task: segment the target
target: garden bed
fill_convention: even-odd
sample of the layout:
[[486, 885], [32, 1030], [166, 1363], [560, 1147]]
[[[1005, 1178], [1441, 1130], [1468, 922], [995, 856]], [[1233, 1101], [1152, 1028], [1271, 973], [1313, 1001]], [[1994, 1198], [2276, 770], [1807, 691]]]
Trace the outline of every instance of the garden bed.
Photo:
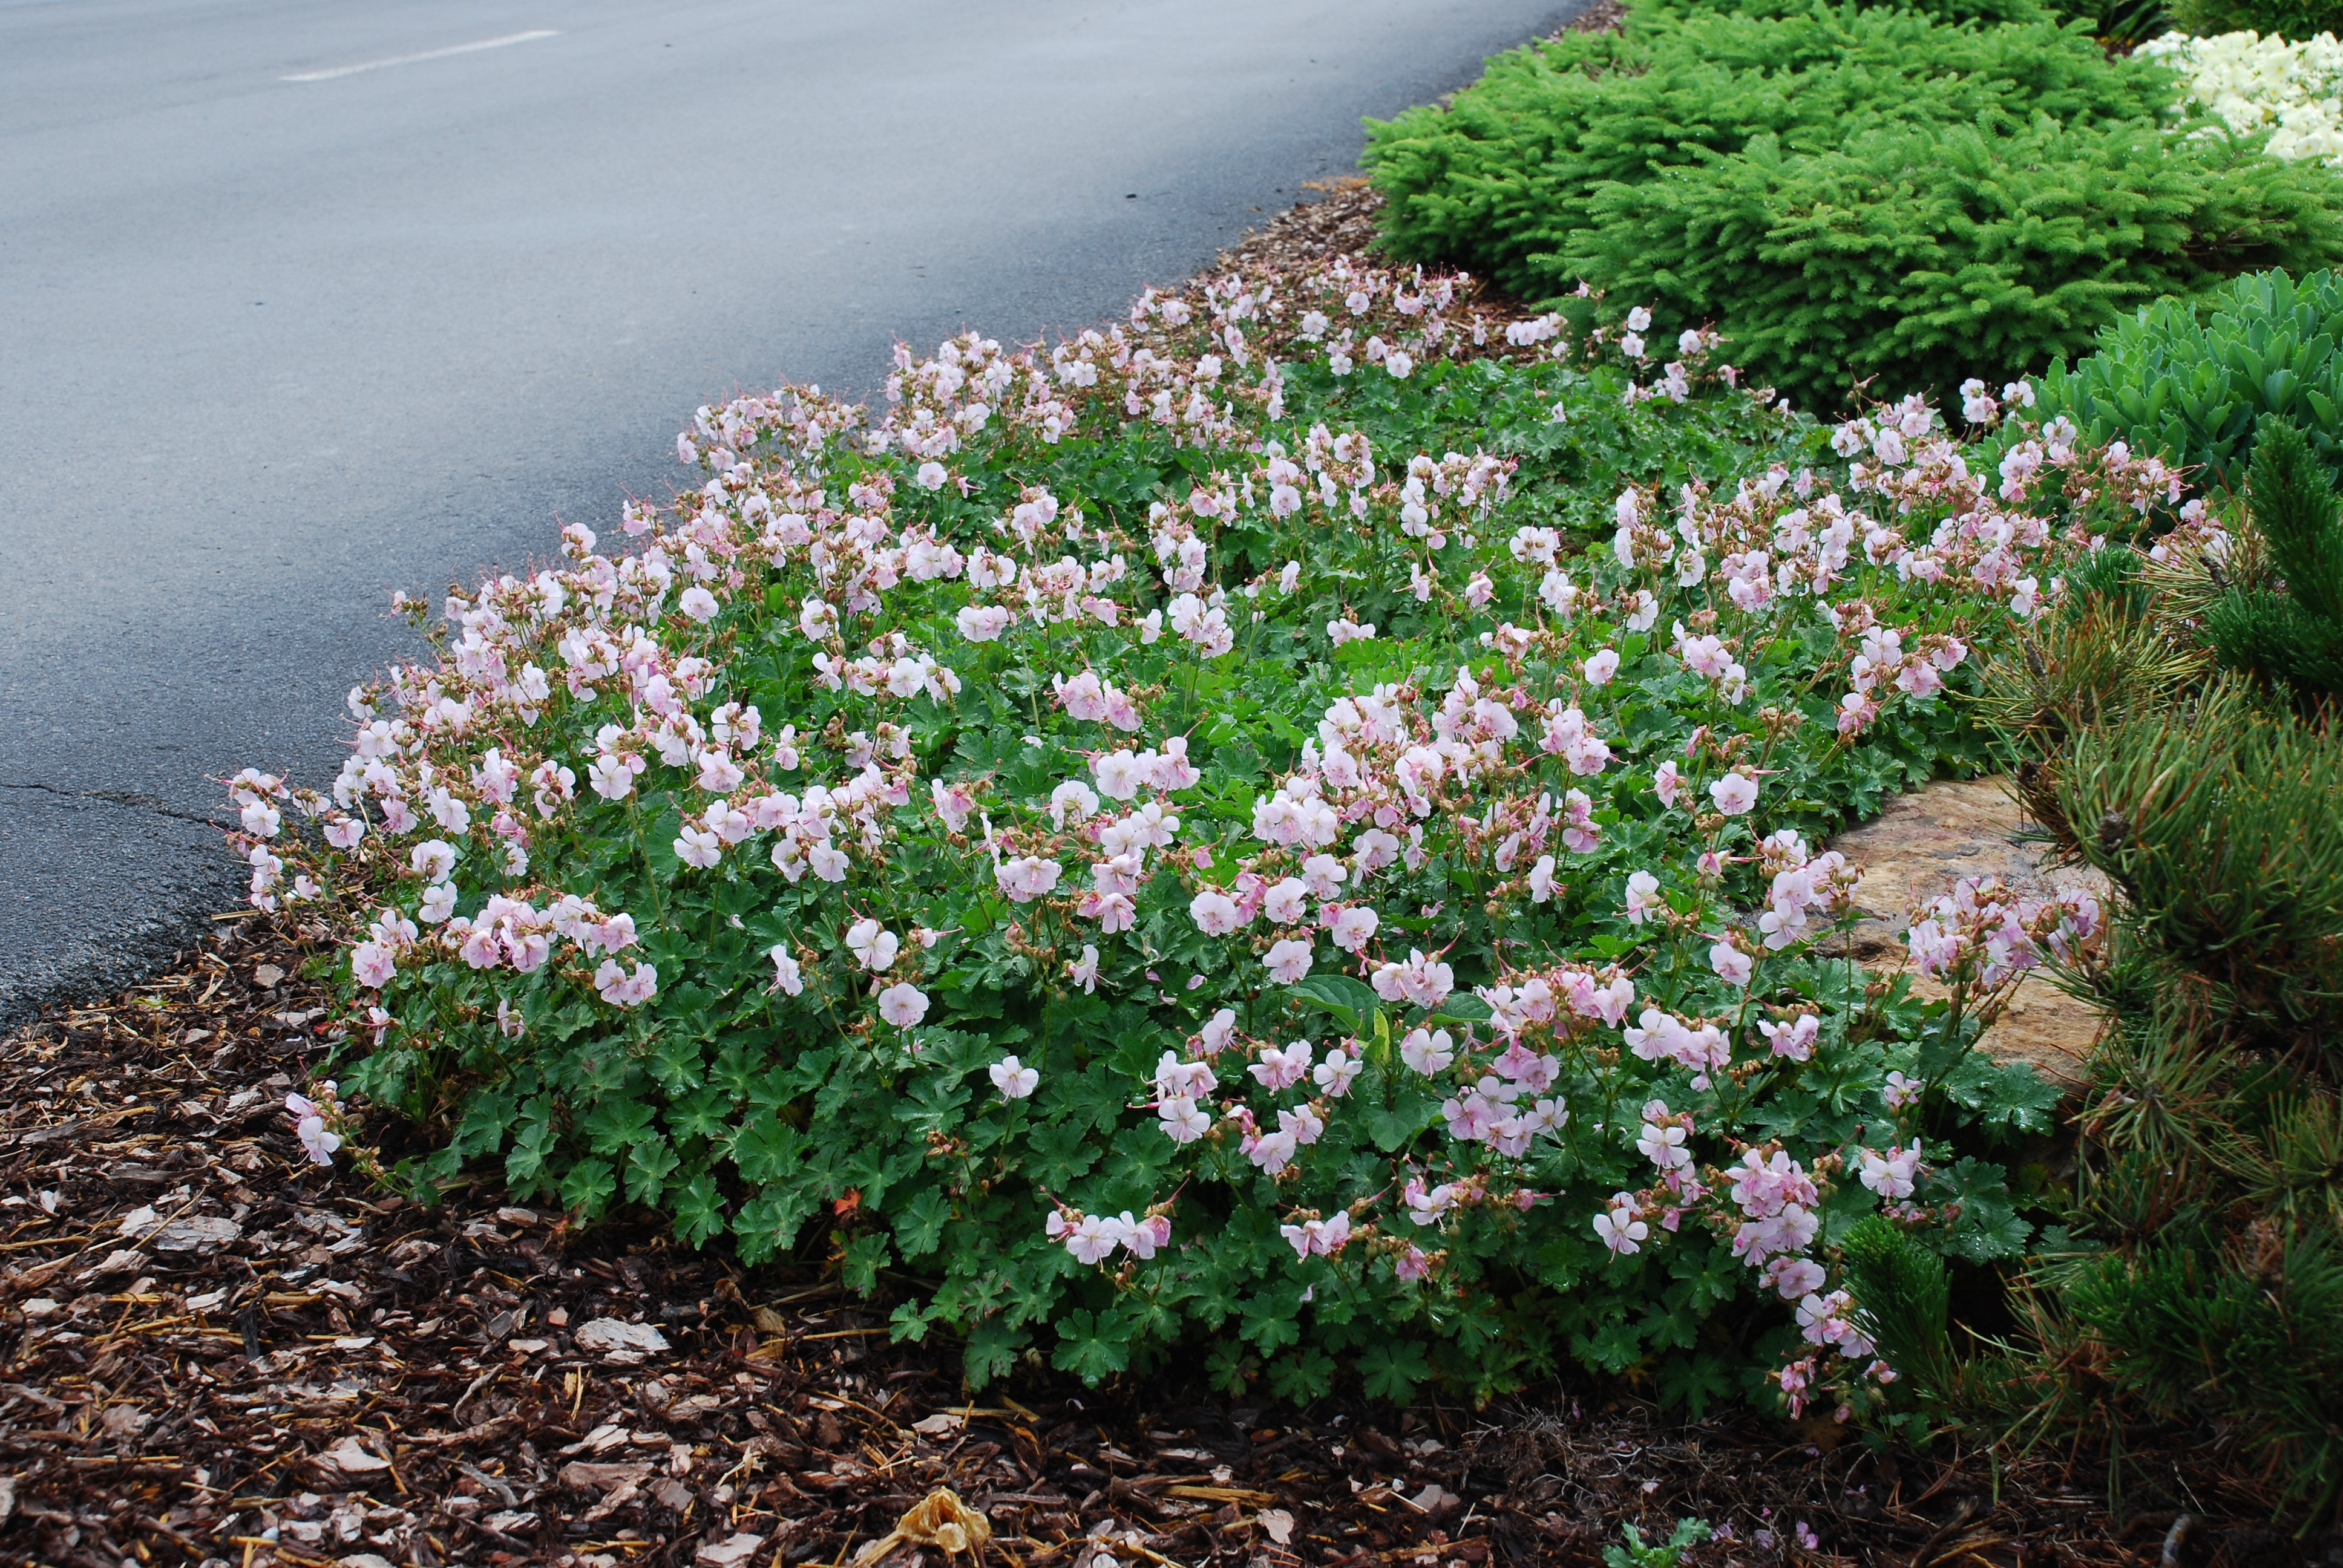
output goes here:
[[[424, 733], [379, 731], [331, 803], [251, 772], [235, 781], [260, 904], [159, 980], [23, 1030], [0, 1053], [7, 1206], [0, 1530], [38, 1561], [841, 1563], [938, 1517], [951, 1487], [1011, 1563], [1574, 1563], [1687, 1517], [1718, 1527], [1685, 1561], [2288, 1562], [2307, 1550], [2268, 1531], [2275, 1499], [2207, 1456], [2234, 1432], [2068, 1418], [2018, 1450], [1949, 1439], [1921, 1458], [1884, 1437], [1925, 1427], [1837, 1292], [1842, 1241], [1885, 1212], [1963, 1271], [1963, 1325], [1994, 1332], [2032, 1226], [1996, 1161], [2041, 1153], [2055, 1095], [1972, 1058], [1952, 1020], [1849, 965], [1867, 910], [1805, 843], [1986, 748], [1935, 698], [2030, 619], [2061, 548], [2179, 498], [2154, 461], [2036, 443], [1999, 495], [2051, 520], [2013, 553], [1971, 537], [1988, 508], [1920, 403], [1823, 431], [1743, 386], [1697, 326], [1589, 303], [1526, 322], [1485, 287], [1329, 264], [1372, 232], [1381, 197], [1342, 181], [1223, 257], [1246, 281], [1144, 300], [1122, 332], [1025, 360], [970, 337], [903, 374], [911, 407], [865, 452], [845, 411], [792, 394], [704, 411], [679, 450], [713, 477], [672, 515], [628, 508], [658, 561], [566, 538], [577, 572], [450, 600], [464, 645], [397, 693]], [[1452, 744], [1469, 697], [1493, 783], [1383, 799], [1410, 853], [1287, 868], [1255, 803], [1311, 809], [1346, 692]], [[900, 526], [929, 584], [1023, 529], [1025, 580], [1100, 556], [1055, 618], [905, 588], [889, 662], [853, 659], [829, 563]], [[845, 764], [901, 814], [844, 852], [789, 793]], [[1050, 901], [1062, 866], [1135, 829], [1082, 780], [1189, 837]], [[1818, 544], [1783, 487], [1878, 496], [1903, 524]], [[628, 608], [561, 638], [569, 695], [512, 676], [545, 622], [606, 589]], [[2061, 953], [2092, 936], [2097, 901], [2067, 892], [1993, 914]], [[287, 1108], [330, 1048], [373, 1030], [337, 1070], [367, 1091], [296, 1126]], [[1227, 611], [1283, 607], [1239, 662], [1191, 543], [1226, 550]], [[729, 510], [767, 485], [816, 517], [810, 578], [765, 510]], [[1803, 626], [1775, 589], [1865, 571], [1896, 568]], [[674, 731], [586, 717], [621, 665]], [[1242, 1007], [1249, 1039], [1218, 1101], [1174, 1086], [1224, 1049]], [[762, 698], [709, 716], [759, 784], [704, 739], [678, 696]], [[1564, 1084], [1530, 1126], [1480, 1070]], [[1524, 931], [1575, 1016], [1533, 1015]], [[1769, 1152], [1795, 1214], [1744, 1190]], [[1753, 1412], [1741, 1397], [1820, 1401], [1795, 1422]], [[1928, 965], [1983, 998], [1976, 952]], [[1185, 605], [1145, 625], [1153, 566]], [[1598, 1037], [1644, 1004], [1629, 1061]], [[894, 833], [920, 836], [900, 875], [871, 855]], [[1507, 709], [1547, 734], [1506, 759]], [[864, 736], [857, 696], [907, 703]], [[378, 1158], [427, 1207], [364, 1179]], [[1945, 905], [1939, 939], [1985, 947]], [[1776, 1218], [1806, 1239], [1744, 1245]]]

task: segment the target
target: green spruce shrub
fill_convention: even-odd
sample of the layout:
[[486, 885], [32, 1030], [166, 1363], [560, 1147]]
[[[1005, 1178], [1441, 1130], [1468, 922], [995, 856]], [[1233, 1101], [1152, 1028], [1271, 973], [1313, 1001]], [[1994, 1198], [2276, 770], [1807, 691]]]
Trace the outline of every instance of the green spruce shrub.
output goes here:
[[2240, 266], [2343, 252], [2343, 180], [2266, 158], [2236, 142], [2177, 143], [2149, 126], [2076, 127], [1980, 116], [1980, 124], [1885, 128], [1851, 138], [1842, 149], [1794, 156], [1771, 136], [1756, 136], [1740, 154], [1598, 188], [1588, 204], [1589, 226], [1573, 236], [1565, 269], [1624, 297], [1662, 301], [1672, 312], [1719, 321], [1749, 370], [1816, 409], [1835, 409], [1858, 380], [1950, 391], [1968, 374], [2014, 377], [2056, 353], [2081, 351], [2101, 327], [2144, 299], [2196, 289]]
[[[1985, 25], [2077, 18], [2095, 24], [2096, 36], [2124, 50], [2169, 31], [2175, 23], [2163, 0], [2102, 0], [2097, 7], [2087, 5], [2045, 5], [2034, 0], [1857, 0], [1866, 9], [1910, 11], [1936, 22], [1950, 24], [1974, 23]], [[1681, 13], [1725, 12], [1754, 18], [1805, 14], [1812, 0], [1646, 0], [1645, 13], [1664, 10]]]
[[[1855, 0], [1861, 9], [1907, 12], [1944, 24], [1977, 23], [1986, 25], [2056, 20], [2054, 11], [2034, 0]], [[1804, 15], [1810, 10], [1812, 0], [1653, 0], [1644, 9], [1649, 12], [1665, 11], [1691, 15], [1722, 13], [1756, 18]]]
[[1422, 108], [1372, 128], [1367, 163], [1386, 196], [1385, 242], [1402, 256], [1457, 262], [1533, 300], [1589, 286], [1720, 325], [1747, 371], [1821, 413], [1840, 409], [1859, 379], [1947, 391], [1970, 374], [2006, 378], [2088, 349], [2099, 330], [2163, 294], [2197, 295], [2242, 269], [2319, 266], [2343, 255], [2343, 180], [2324, 167], [2269, 160], [2225, 136], [2176, 138], [2177, 87], [2164, 66], [2107, 55], [2087, 22], [1951, 26], [1925, 15], [1815, 5], [1775, 15], [1639, 11], [1624, 37], [1563, 41], [1503, 55], [1447, 109]]
[[1636, 10], [1625, 35], [1576, 35], [1493, 57], [1482, 79], [1444, 109], [1423, 106], [1371, 128], [1365, 163], [1388, 197], [1383, 230], [1392, 247], [1410, 258], [1462, 262], [1516, 295], [1532, 299], [1567, 293], [1577, 282], [1553, 260], [1587, 222], [1586, 204], [1601, 184], [1648, 180], [1662, 169], [1739, 152], [1754, 136], [1770, 132], [1794, 153], [1838, 146], [1847, 136], [1886, 124], [1959, 124], [1996, 107], [2085, 124], [2150, 121], [2176, 102], [2170, 72], [2143, 64], [2111, 62], [2081, 28], [2040, 22], [1988, 30], [1952, 27], [1908, 12], [1870, 11], [1809, 1], [1774, 16]]

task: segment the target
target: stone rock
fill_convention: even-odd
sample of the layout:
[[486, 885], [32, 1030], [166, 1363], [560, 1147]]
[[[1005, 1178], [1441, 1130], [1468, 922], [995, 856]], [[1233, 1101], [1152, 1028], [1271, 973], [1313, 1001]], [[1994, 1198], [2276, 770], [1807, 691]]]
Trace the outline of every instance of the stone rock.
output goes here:
[[[1875, 970], [1901, 971], [1910, 960], [1904, 937], [1914, 908], [1949, 891], [1961, 878], [1993, 875], [2030, 896], [2047, 897], [2072, 887], [2087, 890], [2106, 906], [2111, 898], [2106, 879], [2091, 868], [2049, 865], [2050, 846], [2021, 839], [2024, 814], [2000, 777], [1935, 782], [1888, 801], [1878, 818], [1829, 842], [1865, 869], [1855, 900], [1865, 915], [1851, 933], [1853, 955]], [[2077, 1086], [2083, 1081], [2085, 1061], [2105, 1024], [2100, 1011], [2059, 990], [2039, 974], [2029, 974], [2016, 986], [2000, 1016], [1983, 1032], [1978, 1044], [1996, 1061], [2024, 1061], [2054, 1081]], [[1934, 999], [1944, 996], [1943, 987], [1915, 976], [1914, 991]]]

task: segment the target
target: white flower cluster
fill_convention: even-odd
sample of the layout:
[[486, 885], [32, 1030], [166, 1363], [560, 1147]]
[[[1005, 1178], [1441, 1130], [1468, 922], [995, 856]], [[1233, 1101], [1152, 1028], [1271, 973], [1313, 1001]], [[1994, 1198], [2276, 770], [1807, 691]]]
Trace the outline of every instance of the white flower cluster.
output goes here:
[[2247, 30], [2199, 38], [2176, 31], [2139, 46], [2137, 56], [2163, 61], [2180, 73], [2190, 106], [2217, 117], [2234, 135], [2268, 136], [2264, 149], [2271, 156], [2290, 160], [2314, 158], [2343, 166], [2343, 45], [2329, 32], [2298, 43]]

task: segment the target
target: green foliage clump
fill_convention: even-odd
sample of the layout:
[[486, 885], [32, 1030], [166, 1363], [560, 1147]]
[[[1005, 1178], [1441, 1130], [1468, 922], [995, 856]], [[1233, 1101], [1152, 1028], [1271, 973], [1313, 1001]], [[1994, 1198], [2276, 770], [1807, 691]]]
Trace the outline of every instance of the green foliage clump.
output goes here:
[[2316, 1508], [2329, 1500], [2343, 1470], [2343, 1254], [2332, 1229], [2260, 1224], [2234, 1241], [2206, 1225], [2101, 1254], [2063, 1277], [2067, 1309], [2106, 1348], [2105, 1372], [2111, 1382], [2167, 1418], [2209, 1414], [2236, 1424], [2247, 1447], [2270, 1461], [2299, 1500]]
[[[2097, 34], [2110, 49], [2128, 52], [2139, 45], [2172, 31], [2174, 21], [2164, 0], [2106, 0], [2097, 9]], [[2087, 16], [2093, 14], [2089, 8], [2077, 7]]]
[[2287, 689], [2300, 700], [2316, 705], [2343, 692], [2343, 510], [2338, 510], [2332, 473], [2316, 458], [2300, 432], [2281, 418], [2263, 422], [2251, 465], [2247, 500], [2250, 520], [2283, 584], [2283, 592], [2266, 586], [2239, 584], [2212, 608], [2207, 628], [2223, 664]]
[[1622, 1543], [1604, 1547], [1603, 1558], [1606, 1568], [1679, 1568], [1684, 1553], [1692, 1546], [1709, 1539], [1715, 1531], [1706, 1522], [1694, 1518], [1677, 1520], [1666, 1541], [1646, 1543], [1637, 1526], [1632, 1523], [1622, 1524]]
[[1748, 371], [1817, 408], [1843, 400], [1849, 383], [1872, 378], [1948, 393], [1965, 376], [2015, 377], [2056, 354], [2077, 352], [2128, 307], [2163, 294], [2189, 292], [2241, 267], [2343, 254], [2343, 181], [2278, 162], [2233, 142], [2177, 143], [2152, 126], [2078, 127], [1981, 118], [1983, 124], [1885, 129], [1849, 138], [1841, 148], [1798, 156], [1761, 135], [1736, 156], [1665, 171], [1647, 183], [1605, 185], [1588, 202], [1589, 226], [1572, 236], [1567, 269], [1625, 297], [1661, 300], [1676, 312], [1718, 320]]
[[2343, 256], [2343, 180], [2323, 167], [2269, 160], [2226, 136], [2175, 137], [2167, 128], [2179, 103], [2172, 73], [2151, 63], [2107, 56], [2087, 22], [1951, 26], [1914, 13], [1835, 9], [1818, 3], [1773, 16], [1638, 11], [1623, 37], [1546, 44], [1503, 56], [1448, 108], [1421, 108], [1372, 128], [1366, 161], [1386, 196], [1385, 241], [1398, 255], [1462, 263], [1524, 297], [1550, 298], [1584, 285], [1720, 325], [1748, 372], [1822, 412], [1843, 407], [1858, 379], [1946, 391], [1969, 375], [2006, 378], [2083, 350], [2124, 312], [2167, 294], [2195, 294], [2243, 269], [2318, 266]]
[[[2094, 1110], [2085, 1118], [2072, 1251], [2054, 1260], [2040, 1280], [2053, 1305], [2040, 1315], [2049, 1340], [2090, 1381], [2074, 1392], [2094, 1403], [2115, 1392], [2163, 1418], [2209, 1419], [2230, 1428], [2242, 1449], [2267, 1463], [2282, 1496], [2317, 1508], [2343, 1483], [2343, 1349], [2333, 1326], [2343, 1320], [2343, 1104], [2335, 1094], [2332, 1060], [2273, 1059], [2249, 1020], [2208, 1005], [2186, 975], [2167, 972], [2149, 1005], [2118, 1011], [2095, 1062]], [[2161, 955], [2136, 954], [2130, 963], [2161, 963]]]
[[1949, 1282], [1944, 1258], [1879, 1216], [1867, 1216], [1851, 1227], [1841, 1246], [1847, 1287], [1856, 1304], [1855, 1322], [1919, 1400], [1941, 1408], [1952, 1395], [1958, 1374], [1950, 1338]]
[[2162, 299], [2099, 330], [2096, 351], [2072, 367], [2055, 363], [2036, 385], [2037, 412], [2046, 419], [2065, 416], [2096, 441], [2117, 438], [2201, 470], [2197, 481], [2208, 487], [2240, 486], [2263, 419], [2274, 417], [2295, 424], [2328, 468], [2343, 470], [2343, 274], [2317, 269], [2298, 279], [2278, 270], [2244, 276], [2195, 297]]
[[[2034, 0], [1854, 0], [1854, 5], [1864, 10], [1905, 11], [1946, 25], [2024, 23], [2056, 19], [2056, 12]], [[1694, 15], [1715, 12], [1759, 18], [1804, 15], [1811, 10], [1812, 0], [1646, 0], [1645, 12]]]
[[2157, 948], [2234, 990], [2248, 1002], [2300, 1020], [2317, 1017], [2343, 993], [2343, 748], [2288, 715], [2255, 713], [2228, 690], [2176, 712], [2144, 712], [2078, 733], [2056, 767], [2054, 829], [2120, 889], [2139, 930]]
[[2300, 42], [2323, 33], [2343, 32], [2343, 6], [2331, 0], [2170, 0], [2172, 25], [2197, 37], [2246, 30]]
[[1577, 281], [1557, 260], [1588, 222], [1587, 205], [1601, 185], [1647, 181], [1662, 169], [1737, 155], [1755, 136], [1770, 133], [1793, 155], [1820, 151], [1886, 124], [1964, 124], [1991, 110], [2090, 125], [2152, 120], [2176, 102], [2170, 72], [2141, 63], [2111, 62], [2081, 29], [2041, 22], [1986, 31], [1945, 25], [1923, 15], [1805, 0], [1773, 15], [1635, 10], [1624, 35], [1574, 35], [1492, 57], [1481, 79], [1444, 107], [1421, 106], [1371, 128], [1365, 163], [1388, 199], [1383, 220], [1387, 244], [1409, 258], [1463, 263], [1519, 297], [1534, 299], [1567, 293]]
[[[1864, 9], [1906, 11], [1947, 25], [2029, 23], [2066, 18], [2096, 19], [2096, 35], [2105, 42], [2125, 47], [2162, 35], [2173, 25], [2164, 0], [2104, 0], [2097, 13], [2088, 5], [2074, 4], [2046, 5], [2035, 0], [1855, 0]], [[1727, 12], [1752, 18], [1805, 15], [1813, 0], [1644, 0], [1645, 14]]]

